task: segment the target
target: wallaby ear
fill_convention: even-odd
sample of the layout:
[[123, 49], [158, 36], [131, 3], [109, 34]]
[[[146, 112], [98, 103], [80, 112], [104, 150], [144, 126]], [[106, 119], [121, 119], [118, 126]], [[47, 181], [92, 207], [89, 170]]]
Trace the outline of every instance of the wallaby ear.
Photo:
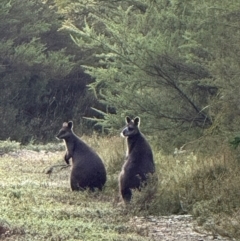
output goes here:
[[68, 126], [71, 130], [73, 127], [73, 122], [71, 121], [68, 122]]
[[126, 123], [127, 124], [131, 122], [131, 118], [127, 116], [125, 119]]
[[134, 119], [134, 123], [136, 126], [140, 126], [140, 117], [135, 117]]

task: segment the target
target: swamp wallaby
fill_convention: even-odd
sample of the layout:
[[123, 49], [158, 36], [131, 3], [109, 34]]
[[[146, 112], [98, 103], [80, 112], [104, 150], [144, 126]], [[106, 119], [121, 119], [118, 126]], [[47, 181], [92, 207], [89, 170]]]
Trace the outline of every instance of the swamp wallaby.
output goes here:
[[93, 191], [95, 188], [102, 189], [106, 181], [106, 170], [104, 165], [101, 159], [94, 150], [81, 140], [73, 131], [73, 121], [64, 122], [62, 127], [59, 132], [57, 136], [58, 139], [64, 139], [66, 146], [66, 153], [64, 157], [66, 163], [69, 164], [69, 159], [72, 158], [72, 167], [70, 179], [70, 183], [72, 191], [83, 190], [87, 188]]
[[151, 148], [149, 144], [142, 133], [140, 132], [139, 127], [140, 123], [140, 119], [141, 118], [137, 117], [132, 120], [128, 117], [126, 117], [126, 125], [121, 133], [122, 136], [127, 138], [127, 147], [128, 147], [126, 159], [119, 176], [119, 185], [120, 193], [122, 197], [125, 202], [130, 202], [132, 195], [131, 189], [140, 189], [142, 182], [146, 181], [148, 173], [154, 173], [155, 169], [153, 158], [153, 154]]

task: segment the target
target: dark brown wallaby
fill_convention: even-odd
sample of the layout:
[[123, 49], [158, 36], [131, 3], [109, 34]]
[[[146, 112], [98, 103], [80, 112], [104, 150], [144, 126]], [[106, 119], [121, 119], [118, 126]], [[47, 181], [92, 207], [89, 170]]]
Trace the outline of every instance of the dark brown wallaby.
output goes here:
[[119, 176], [119, 186], [120, 192], [122, 197], [125, 202], [131, 201], [132, 193], [131, 189], [140, 189], [142, 182], [146, 181], [147, 177], [147, 174], [155, 172], [155, 168], [152, 151], [150, 146], [144, 136], [139, 129], [140, 122], [140, 118], [138, 116], [132, 120], [128, 117], [126, 117], [126, 124], [127, 124], [124, 128], [121, 133], [122, 136], [127, 138], [127, 144], [128, 148], [127, 152], [127, 156], [121, 172]]
[[83, 190], [88, 188], [94, 192], [94, 188], [102, 189], [106, 181], [106, 171], [103, 163], [101, 159], [94, 150], [81, 140], [73, 131], [73, 122], [69, 121], [68, 123], [64, 123], [57, 136], [58, 139], [64, 139], [66, 146], [66, 153], [64, 157], [66, 163], [69, 164], [70, 157], [72, 160], [72, 167], [70, 179], [71, 189], [74, 191]]

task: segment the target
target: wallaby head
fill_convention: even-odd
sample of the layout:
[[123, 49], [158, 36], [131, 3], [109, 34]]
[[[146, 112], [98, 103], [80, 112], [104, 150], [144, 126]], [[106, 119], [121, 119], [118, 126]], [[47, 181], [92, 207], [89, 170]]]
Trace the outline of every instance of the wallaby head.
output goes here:
[[121, 134], [124, 138], [125, 137], [133, 136], [139, 133], [140, 131], [139, 132], [140, 121], [140, 117], [136, 117], [132, 120], [131, 118], [127, 116], [125, 119], [126, 121], [126, 125], [122, 131]]
[[65, 122], [63, 123], [62, 127], [59, 132], [57, 136], [55, 136], [59, 139], [66, 139], [72, 135], [73, 131], [72, 132], [73, 126], [73, 122], [71, 121], [67, 122], [69, 123]]

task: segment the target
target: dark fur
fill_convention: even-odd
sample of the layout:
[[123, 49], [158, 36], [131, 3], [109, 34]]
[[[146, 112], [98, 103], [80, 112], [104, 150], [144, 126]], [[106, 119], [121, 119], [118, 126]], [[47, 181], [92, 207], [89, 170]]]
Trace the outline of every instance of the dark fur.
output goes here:
[[119, 176], [119, 186], [120, 192], [124, 201], [128, 203], [131, 199], [132, 195], [131, 189], [140, 189], [142, 182], [146, 181], [148, 173], [154, 173], [155, 169], [151, 147], [139, 129], [140, 119], [141, 118], [137, 117], [133, 120], [126, 116], [126, 122], [127, 124], [121, 133], [121, 135], [127, 138], [127, 144], [128, 148], [126, 160], [122, 168], [122, 170]]
[[58, 139], [63, 139], [66, 144], [66, 153], [64, 157], [67, 164], [69, 164], [69, 159], [72, 158], [72, 167], [70, 181], [72, 191], [83, 190], [87, 188], [93, 191], [95, 187], [101, 190], [104, 185], [106, 181], [106, 171], [103, 163], [100, 157], [96, 154], [94, 150], [85, 143], [77, 136], [73, 133], [73, 122], [71, 121], [67, 123], [65, 122], [62, 127], [57, 136]]

